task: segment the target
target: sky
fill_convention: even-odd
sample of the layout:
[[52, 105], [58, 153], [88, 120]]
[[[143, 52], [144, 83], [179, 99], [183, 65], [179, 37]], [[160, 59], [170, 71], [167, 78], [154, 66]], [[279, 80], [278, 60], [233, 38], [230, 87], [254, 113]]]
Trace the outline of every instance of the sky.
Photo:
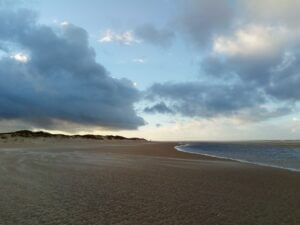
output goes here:
[[299, 0], [113, 0], [26, 0], [0, 0], [0, 132], [12, 131], [20, 129], [42, 130], [72, 134], [79, 133], [108, 134], [141, 137], [152, 140], [246, 140], [269, 139], [300, 139], [300, 117], [299, 113], [300, 89], [300, 23], [298, 19], [300, 4]]

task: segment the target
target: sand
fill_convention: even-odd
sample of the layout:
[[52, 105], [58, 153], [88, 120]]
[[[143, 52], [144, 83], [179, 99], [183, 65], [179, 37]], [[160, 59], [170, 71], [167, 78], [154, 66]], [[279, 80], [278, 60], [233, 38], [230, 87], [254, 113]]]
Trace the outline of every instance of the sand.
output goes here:
[[36, 225], [47, 224], [60, 225], [64, 224], [75, 225], [120, 224], [124, 225], [163, 224], [175, 225], [190, 224], [205, 224], [274, 225], [279, 224], [300, 225], [300, 173], [277, 169], [258, 166], [231, 161], [218, 160], [213, 158], [179, 152], [174, 149], [175, 143], [158, 143], [129, 141], [93, 142], [81, 140], [76, 143], [62, 140], [19, 140], [12, 140], [0, 141], [0, 224], [9, 225]]

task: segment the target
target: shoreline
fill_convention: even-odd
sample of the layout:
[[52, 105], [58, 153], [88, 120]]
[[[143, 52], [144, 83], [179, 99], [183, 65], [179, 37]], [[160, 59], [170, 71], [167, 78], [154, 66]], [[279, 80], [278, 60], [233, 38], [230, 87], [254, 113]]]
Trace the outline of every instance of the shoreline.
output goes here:
[[178, 145], [174, 147], [177, 151], [183, 152], [189, 154], [201, 155], [218, 159], [225, 160], [233, 161], [241, 163], [249, 164], [264, 167], [277, 169], [286, 170], [291, 172], [295, 172], [299, 173], [300, 171], [300, 169], [289, 168], [287, 167], [282, 167], [274, 165], [261, 163], [252, 162], [245, 160], [237, 159], [228, 157], [224, 157], [213, 155], [203, 153], [193, 152], [188, 151], [181, 148], [180, 147], [186, 146], [190, 144], [185, 144], [183, 145]]

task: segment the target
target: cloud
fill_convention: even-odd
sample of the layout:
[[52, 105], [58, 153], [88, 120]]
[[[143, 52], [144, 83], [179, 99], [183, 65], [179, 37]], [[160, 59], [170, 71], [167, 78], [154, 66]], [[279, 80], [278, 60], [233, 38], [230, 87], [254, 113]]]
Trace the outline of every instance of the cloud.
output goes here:
[[296, 117], [294, 117], [293, 116], [292, 121], [299, 122], [300, 122], [300, 119]]
[[0, 120], [7, 121], [22, 121], [35, 127], [56, 129], [62, 124], [70, 123], [76, 126], [98, 127], [108, 129], [134, 129], [145, 124], [144, 120], [135, 113], [134, 105], [140, 98], [140, 93], [129, 80], [112, 78], [104, 67], [95, 60], [96, 55], [94, 49], [89, 46], [87, 32], [83, 29], [69, 23], [54, 29], [48, 26], [38, 24], [36, 14], [29, 10], [10, 10], [0, 9], [0, 42], [5, 43], [8, 53], [0, 58]]
[[114, 42], [127, 45], [138, 44], [143, 42], [151, 44], [157, 46], [161, 47], [166, 48], [170, 47], [175, 36], [175, 34], [172, 30], [164, 28], [165, 29], [158, 29], [151, 24], [145, 24], [138, 26], [136, 29], [118, 33], [109, 29], [105, 31], [102, 35], [99, 40], [100, 43], [114, 43]]
[[244, 10], [244, 11], [248, 17], [247, 19], [259, 23], [278, 25], [282, 25], [283, 24], [294, 27], [299, 25], [299, 21], [298, 19], [300, 7], [300, 2], [297, 0], [275, 0], [277, 1], [270, 0], [266, 0], [262, 1], [258, 0], [254, 0], [248, 1], [249, 0], [244, 0], [240, 2], [241, 6]]
[[155, 105], [150, 107], [146, 107], [144, 110], [145, 113], [153, 114], [155, 113], [168, 114], [172, 114], [174, 113], [173, 110], [172, 110], [163, 102], [159, 102], [161, 103], [155, 104]]
[[112, 31], [112, 30], [109, 29], [105, 31], [105, 32], [101, 37], [99, 40], [99, 42], [104, 43], [109, 43], [116, 42], [121, 44], [130, 45], [134, 44], [142, 42], [140, 41], [142, 40], [137, 39], [133, 31], [126, 31], [122, 33], [117, 33]]
[[[148, 89], [147, 94], [149, 101], [164, 105], [175, 113], [178, 113], [186, 117], [199, 118], [232, 117], [242, 121], [250, 121], [255, 122], [262, 121], [291, 114], [296, 108], [300, 100], [300, 46], [299, 42], [300, 30], [292, 20], [295, 20], [295, 15], [289, 15], [289, 9], [294, 14], [293, 6], [298, 10], [299, 4], [294, 0], [283, 1], [244, 1], [234, 4], [227, 1], [190, 0], [183, 3], [182, 12], [177, 18], [177, 23], [182, 33], [190, 37], [194, 45], [201, 47], [194, 49], [202, 54], [201, 69], [201, 81], [174, 83], [156, 83]], [[274, 11], [270, 10], [264, 15], [265, 9], [274, 9]], [[259, 9], [254, 13], [252, 7]], [[281, 16], [280, 11], [281, 6], [283, 11]]]
[[11, 58], [19, 62], [23, 63], [27, 63], [29, 60], [29, 58], [26, 54], [22, 53], [17, 53], [13, 55], [12, 54]]
[[0, 7], [13, 7], [17, 5], [19, 5], [23, 3], [23, 0], [13, 0], [15, 1], [7, 0], [0, 0]]
[[136, 58], [132, 60], [134, 63], [138, 63], [142, 64], [146, 63], [146, 60], [142, 58]]
[[203, 48], [203, 47], [207, 48], [210, 44], [213, 37], [217, 34], [221, 33], [230, 29], [234, 20], [236, 13], [235, 8], [230, 1], [226, 0], [186, 0], [181, 7], [181, 12], [176, 19], [176, 23], [180, 31], [190, 37], [194, 44], [199, 47]]
[[185, 83], [174, 83], [154, 84], [148, 91], [148, 98], [163, 100], [170, 103], [172, 111], [179, 113], [184, 116], [191, 117], [201, 117], [210, 118], [222, 115], [234, 115], [240, 110], [250, 108], [254, 106], [258, 103], [262, 103], [266, 100], [261, 96], [242, 86], [218, 85], [214, 85], [204, 84], [200, 82], [187, 82]]
[[229, 37], [220, 36], [216, 38], [214, 42], [213, 47], [214, 52], [221, 54], [233, 56], [231, 55], [251, 55], [255, 54], [255, 55], [267, 53], [268, 54], [273, 54], [281, 48], [280, 43], [284, 37], [283, 37], [288, 32], [282, 27], [267, 27], [259, 25], [249, 25], [246, 27], [241, 28], [234, 32], [233, 37], [227, 38]]
[[144, 41], [149, 43], [153, 45], [159, 46], [165, 48], [167, 48], [171, 46], [172, 42], [175, 37], [175, 33], [170, 29], [165, 28], [163, 29], [158, 29], [151, 24], [143, 24], [136, 28], [135, 31], [136, 36]]
[[288, 104], [280, 104], [270, 105], [267, 96], [260, 90], [242, 83], [234, 84], [206, 84], [199, 82], [171, 83], [156, 83], [147, 90], [147, 95], [146, 99], [151, 102], [160, 102], [151, 107], [146, 107], [144, 111], [147, 113], [169, 113], [173, 114], [177, 113], [185, 117], [208, 119], [225, 117], [234, 118], [237, 120], [245, 122], [258, 122], [287, 115], [293, 112], [293, 106]]
[[[147, 90], [147, 100], [152, 103], [143, 111], [147, 113], [171, 113], [193, 118], [218, 118], [231, 117], [239, 121], [252, 121], [257, 122], [290, 114], [296, 109], [300, 99], [300, 46], [299, 42], [300, 32], [297, 16], [300, 8], [297, 0], [236, 1], [218, 0], [182, 0], [181, 11], [175, 20], [175, 26], [160, 29], [150, 24], [144, 24], [132, 30], [119, 33], [108, 29], [99, 40], [102, 44], [115, 42], [128, 45], [144, 42], [165, 48], [170, 47], [175, 37], [187, 36], [187, 40], [195, 46], [194, 50], [201, 56], [201, 79], [192, 82], [172, 83], [156, 83]], [[96, 126], [118, 129], [133, 129], [144, 124], [144, 120], [136, 115], [134, 104], [141, 99], [140, 93], [129, 80], [112, 78], [103, 66], [95, 62], [95, 52], [88, 44], [86, 31], [69, 23], [62, 24], [57, 31], [48, 26], [38, 25], [35, 13], [24, 10], [19, 11], [2, 11], [0, 15], [0, 47], [1, 51], [0, 68], [0, 104], [6, 107], [0, 108], [0, 119], [20, 119], [40, 126], [49, 127], [64, 123]], [[143, 63], [143, 59], [136, 58], [134, 62]]]
[[205, 57], [201, 63], [202, 70], [207, 74], [211, 75], [220, 80], [225, 77], [232, 80], [240, 80], [246, 85], [260, 90], [270, 97], [276, 100], [283, 100], [296, 102], [300, 100], [300, 92], [296, 87], [300, 80], [299, 54], [300, 46], [297, 40], [299, 37], [299, 31], [282, 26], [266, 26], [250, 25], [239, 29], [230, 37], [219, 37], [215, 39], [214, 47], [211, 53]]

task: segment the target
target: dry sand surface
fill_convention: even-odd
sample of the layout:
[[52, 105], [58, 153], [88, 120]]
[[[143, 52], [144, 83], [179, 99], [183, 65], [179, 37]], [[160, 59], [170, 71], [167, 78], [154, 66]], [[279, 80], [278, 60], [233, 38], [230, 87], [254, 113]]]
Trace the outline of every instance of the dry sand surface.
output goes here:
[[0, 140], [0, 225], [40, 225], [44, 224], [63, 225], [95, 225], [100, 224], [147, 225], [165, 224], [172, 225], [195, 224], [262, 225], [277, 224], [300, 225], [300, 173], [245, 164], [178, 152], [174, 148], [175, 143], [156, 143], [132, 141], [71, 141], [48, 139], [27, 139], [17, 138], [13, 140]]

